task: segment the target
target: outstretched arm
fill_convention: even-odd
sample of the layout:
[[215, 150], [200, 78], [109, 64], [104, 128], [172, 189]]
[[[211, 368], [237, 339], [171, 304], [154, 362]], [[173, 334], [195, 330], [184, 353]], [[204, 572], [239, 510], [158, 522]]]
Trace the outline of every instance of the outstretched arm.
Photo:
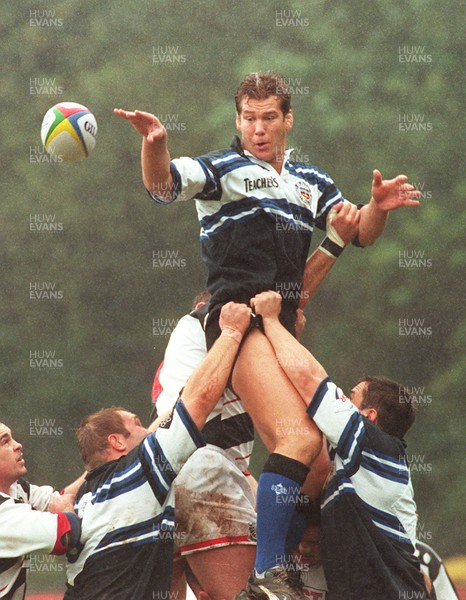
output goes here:
[[156, 116], [150, 113], [137, 110], [133, 112], [115, 108], [113, 113], [129, 121], [133, 126], [137, 132], [143, 136], [141, 154], [142, 176], [145, 187], [152, 193], [162, 199], [171, 200], [171, 195], [173, 191], [173, 183], [170, 171], [170, 156], [167, 145], [167, 132], [165, 128]]
[[389, 180], [383, 180], [380, 171], [373, 170], [372, 194], [370, 202], [361, 209], [359, 232], [359, 241], [362, 246], [371, 245], [383, 233], [389, 212], [396, 209], [404, 206], [408, 207], [417, 206], [420, 204], [418, 200], [420, 192], [407, 182], [407, 176], [403, 175], [399, 175], [393, 179]]
[[198, 428], [202, 429], [208, 416], [223, 393], [228, 381], [239, 346], [250, 322], [251, 309], [245, 305], [231, 302], [222, 307], [219, 324], [222, 332], [208, 353], [206, 357], [190, 377], [181, 395], [183, 401], [191, 416]]
[[252, 301], [254, 311], [262, 316], [265, 333], [273, 347], [279, 364], [307, 405], [321, 381], [327, 376], [325, 369], [304, 346], [299, 343], [281, 324], [278, 317], [281, 307], [281, 295], [270, 290], [256, 295]]

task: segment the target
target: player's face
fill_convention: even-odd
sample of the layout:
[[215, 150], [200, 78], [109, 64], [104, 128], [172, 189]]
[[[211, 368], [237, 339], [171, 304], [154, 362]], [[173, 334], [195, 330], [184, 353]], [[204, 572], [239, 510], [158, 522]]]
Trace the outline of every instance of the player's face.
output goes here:
[[11, 431], [6, 425], [0, 423], [0, 491], [7, 492], [13, 483], [20, 477], [25, 475], [27, 471], [22, 451], [22, 445], [14, 440], [12, 436]]
[[279, 97], [272, 96], [261, 101], [246, 97], [241, 101], [241, 111], [236, 118], [236, 126], [241, 135], [243, 148], [260, 160], [267, 162], [280, 172], [283, 162], [286, 143], [286, 134], [293, 124], [293, 117], [291, 111], [285, 116], [280, 107]]
[[313, 526], [306, 529], [300, 542], [295, 556], [298, 563], [302, 565], [315, 565], [321, 561], [320, 550], [320, 527]]
[[120, 411], [125, 427], [128, 431], [130, 435], [125, 440], [128, 448], [128, 452], [134, 448], [142, 442], [146, 438], [148, 434], [148, 430], [142, 426], [140, 419], [135, 414], [128, 412], [124, 411]]

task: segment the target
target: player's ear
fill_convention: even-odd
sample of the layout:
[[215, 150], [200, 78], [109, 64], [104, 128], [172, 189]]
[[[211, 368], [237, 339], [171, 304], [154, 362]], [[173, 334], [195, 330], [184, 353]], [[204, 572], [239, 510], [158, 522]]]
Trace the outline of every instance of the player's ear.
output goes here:
[[236, 113], [236, 118], [235, 123], [236, 121], [236, 127], [238, 131], [240, 131], [241, 119], [241, 115], [238, 113]]
[[377, 422], [378, 414], [377, 410], [375, 408], [371, 407], [372, 408], [368, 408], [361, 412], [367, 417], [367, 419], [372, 422], [375, 423]]
[[291, 130], [293, 126], [294, 121], [294, 117], [291, 108], [285, 116], [285, 122], [286, 128], [287, 130]]
[[126, 444], [124, 436], [123, 436], [119, 434], [110, 434], [107, 438], [110, 448], [117, 451], [124, 451], [126, 448]]

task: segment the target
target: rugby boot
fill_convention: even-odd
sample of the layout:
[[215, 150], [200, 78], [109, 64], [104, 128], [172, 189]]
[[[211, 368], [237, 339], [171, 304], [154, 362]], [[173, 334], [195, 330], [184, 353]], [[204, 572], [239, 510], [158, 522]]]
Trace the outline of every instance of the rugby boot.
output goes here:
[[256, 576], [254, 571], [250, 576], [245, 589], [236, 596], [236, 600], [307, 600], [302, 591], [302, 585], [298, 580], [288, 574], [284, 566], [277, 566], [265, 572], [264, 576], [260, 578]]

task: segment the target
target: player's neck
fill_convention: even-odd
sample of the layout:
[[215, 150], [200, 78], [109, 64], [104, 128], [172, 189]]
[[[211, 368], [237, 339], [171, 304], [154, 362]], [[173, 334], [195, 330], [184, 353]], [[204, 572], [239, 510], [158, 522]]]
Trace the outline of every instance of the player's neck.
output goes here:
[[275, 170], [280, 175], [282, 171], [283, 165], [283, 161], [279, 162], [273, 163], [269, 163], [271, 167], [273, 167]]
[[14, 482], [15, 481], [10, 481], [0, 480], [0, 493], [4, 493], [4, 494], [8, 495], [10, 489]]
[[283, 147], [276, 151], [275, 159], [269, 163], [277, 172], [279, 174], [281, 174], [286, 155], [285, 151], [285, 147]]
[[272, 161], [267, 163], [280, 175], [283, 167], [284, 162], [284, 158], [283, 155], [280, 159]]

